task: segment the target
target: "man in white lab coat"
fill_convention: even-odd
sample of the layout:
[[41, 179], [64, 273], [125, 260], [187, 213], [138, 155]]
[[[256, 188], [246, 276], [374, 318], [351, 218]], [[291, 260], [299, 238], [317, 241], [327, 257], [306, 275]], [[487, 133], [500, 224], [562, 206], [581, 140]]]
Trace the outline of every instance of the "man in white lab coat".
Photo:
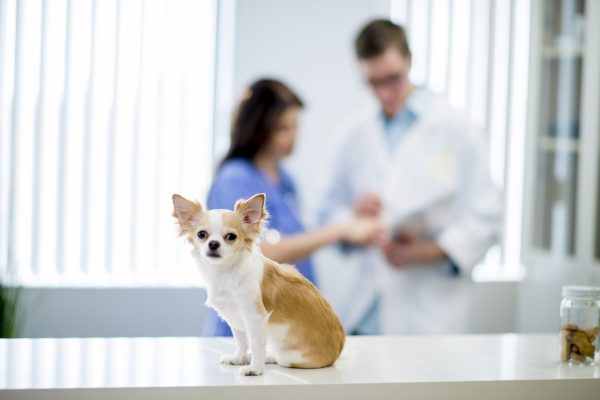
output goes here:
[[345, 218], [352, 214], [379, 216], [388, 228], [388, 235], [376, 246], [362, 250], [362, 269], [347, 308], [340, 313], [350, 333], [414, 334], [461, 333], [467, 330], [471, 269], [498, 237], [502, 215], [501, 195], [490, 179], [485, 133], [473, 126], [465, 116], [451, 108], [446, 99], [412, 83], [409, 78], [411, 54], [404, 30], [388, 20], [376, 20], [366, 25], [357, 36], [355, 46], [362, 73], [378, 101], [379, 107], [359, 119], [345, 137], [339, 151], [324, 217], [329, 220]]

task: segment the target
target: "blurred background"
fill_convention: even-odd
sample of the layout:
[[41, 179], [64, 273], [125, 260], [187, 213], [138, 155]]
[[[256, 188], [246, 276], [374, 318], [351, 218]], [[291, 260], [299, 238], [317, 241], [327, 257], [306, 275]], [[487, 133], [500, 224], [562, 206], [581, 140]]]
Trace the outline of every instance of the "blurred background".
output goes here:
[[[560, 289], [565, 284], [600, 284], [600, 27], [600, 2], [589, 0], [324, 0], [176, 0], [0, 0], [0, 273], [5, 334], [28, 337], [149, 336], [195, 336], [202, 331], [205, 294], [184, 240], [177, 239], [170, 194], [179, 193], [205, 201], [216, 167], [228, 146], [232, 112], [244, 88], [259, 77], [275, 77], [288, 83], [305, 101], [299, 143], [287, 166], [297, 179], [304, 219], [314, 226], [339, 136], [357, 111], [374, 105], [374, 99], [360, 75], [352, 44], [359, 29], [372, 18], [389, 18], [406, 27], [413, 52], [412, 80], [448, 97], [454, 107], [464, 111], [489, 134], [490, 166], [495, 183], [503, 189], [505, 208], [502, 239], [473, 271], [474, 289], [469, 329], [473, 333], [510, 332], [554, 332], [558, 330]], [[348, 284], [357, 270], [357, 261], [329, 247], [314, 256], [322, 291], [338, 310], [353, 295]]]

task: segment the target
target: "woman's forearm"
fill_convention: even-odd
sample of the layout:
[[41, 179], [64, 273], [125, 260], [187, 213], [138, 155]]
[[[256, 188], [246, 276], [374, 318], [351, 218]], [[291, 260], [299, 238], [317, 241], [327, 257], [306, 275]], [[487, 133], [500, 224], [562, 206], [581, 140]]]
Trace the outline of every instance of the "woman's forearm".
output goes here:
[[286, 263], [295, 263], [305, 258], [318, 249], [322, 247], [333, 243], [341, 239], [343, 233], [343, 229], [342, 225], [333, 224], [308, 232], [284, 237], [277, 243], [262, 242], [261, 248], [265, 256], [277, 262]]

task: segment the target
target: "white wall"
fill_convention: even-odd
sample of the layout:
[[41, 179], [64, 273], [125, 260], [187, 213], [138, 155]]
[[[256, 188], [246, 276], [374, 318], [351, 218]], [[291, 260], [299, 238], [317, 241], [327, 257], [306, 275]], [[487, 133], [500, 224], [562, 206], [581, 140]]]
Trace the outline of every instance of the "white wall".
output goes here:
[[600, 273], [596, 265], [587, 265], [583, 262], [573, 266], [558, 262], [553, 265], [549, 264], [528, 265], [526, 278], [519, 284], [516, 317], [516, 327], [519, 332], [529, 332], [538, 333], [559, 331], [560, 319], [559, 309], [562, 298], [562, 286], [572, 285], [600, 286]]

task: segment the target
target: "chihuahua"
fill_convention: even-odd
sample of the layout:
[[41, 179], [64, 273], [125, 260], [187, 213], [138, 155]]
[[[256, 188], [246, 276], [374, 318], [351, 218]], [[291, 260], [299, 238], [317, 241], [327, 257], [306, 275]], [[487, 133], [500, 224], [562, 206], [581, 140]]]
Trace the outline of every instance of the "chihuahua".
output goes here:
[[232, 365], [243, 365], [239, 373], [246, 376], [263, 375], [265, 363], [275, 363], [284, 367], [303, 368], [320, 368], [330, 366], [337, 360], [344, 346], [345, 332], [332, 307], [312, 283], [302, 276], [294, 267], [272, 261], [261, 254], [259, 243], [263, 227], [268, 215], [265, 206], [266, 194], [258, 194], [246, 200], [238, 200], [233, 210], [215, 210], [205, 211], [200, 203], [190, 201], [175, 193], [173, 197], [174, 210], [173, 215], [178, 221], [181, 236], [185, 236], [193, 246], [192, 254], [196, 261], [206, 284], [207, 296], [206, 305], [216, 310], [220, 317], [230, 326], [237, 345], [237, 350], [234, 355], [222, 357], [221, 363]]

